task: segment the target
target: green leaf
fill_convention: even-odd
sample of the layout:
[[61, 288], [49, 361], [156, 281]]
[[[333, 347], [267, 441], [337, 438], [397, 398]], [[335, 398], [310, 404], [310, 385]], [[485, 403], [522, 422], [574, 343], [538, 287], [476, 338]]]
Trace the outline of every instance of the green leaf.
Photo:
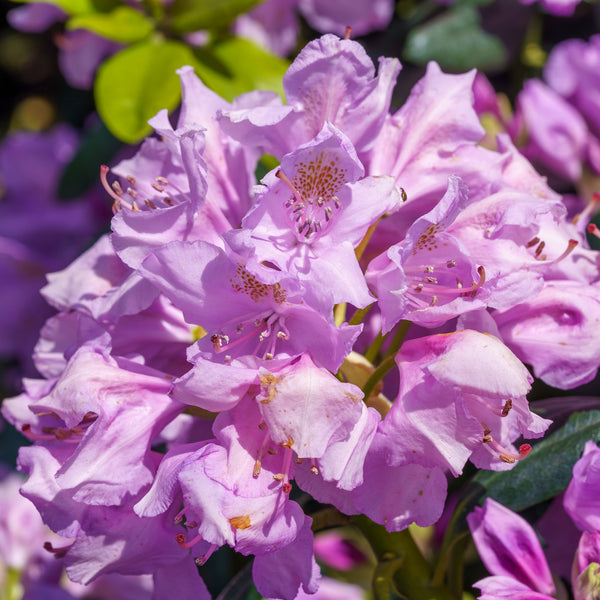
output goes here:
[[282, 77], [289, 66], [289, 62], [268, 52], [249, 41], [241, 38], [231, 38], [209, 48], [195, 50], [196, 60], [196, 71], [205, 84], [229, 101], [240, 94], [256, 89], [275, 91], [283, 97]]
[[153, 22], [147, 17], [133, 8], [126, 6], [120, 6], [108, 13], [102, 13], [82, 15], [71, 18], [67, 23], [67, 29], [85, 29], [107, 39], [121, 43], [131, 43], [139, 41], [149, 36], [154, 28]]
[[515, 511], [519, 511], [551, 498], [566, 489], [571, 478], [573, 465], [580, 457], [587, 440], [600, 441], [600, 411], [594, 411], [573, 413], [564, 426], [536, 445], [527, 457], [521, 461], [510, 471], [480, 471], [474, 479], [474, 483], [482, 485], [485, 489], [484, 497], [489, 496]]
[[152, 117], [161, 109], [174, 109], [181, 99], [180, 83], [175, 71], [185, 65], [194, 64], [194, 57], [189, 47], [182, 43], [175, 41], [153, 40], [129, 47], [112, 56], [99, 68], [94, 87], [95, 102], [99, 113], [110, 132], [122, 141], [135, 144], [152, 131], [146, 120]]
[[[95, 6], [93, 0], [46, 0], [42, 3], [53, 5], [61, 9], [71, 16], [87, 14], [96, 12]], [[37, 2], [40, 0], [14, 0], [21, 3]]]
[[66, 200], [79, 197], [94, 184], [98, 181], [100, 164], [108, 164], [123, 144], [113, 136], [101, 122], [95, 127], [86, 133], [75, 155], [63, 171], [58, 189], [59, 198]]
[[175, 0], [171, 8], [172, 19], [170, 24], [173, 31], [178, 34], [189, 33], [204, 29], [215, 29], [224, 27], [231, 23], [238, 15], [246, 12], [264, 0]]
[[413, 30], [409, 33], [403, 53], [403, 58], [421, 66], [431, 60], [437, 61], [444, 70], [458, 72], [465, 71], [474, 68], [489, 72], [501, 70], [507, 63], [507, 52], [499, 38], [485, 32], [480, 26], [478, 13], [475, 7], [464, 5], [445, 12], [440, 16]]

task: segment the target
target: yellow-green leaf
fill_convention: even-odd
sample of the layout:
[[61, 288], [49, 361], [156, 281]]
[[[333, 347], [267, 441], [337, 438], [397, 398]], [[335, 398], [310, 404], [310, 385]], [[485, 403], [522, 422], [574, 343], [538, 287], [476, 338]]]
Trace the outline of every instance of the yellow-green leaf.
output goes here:
[[170, 11], [172, 17], [171, 26], [174, 32], [180, 34], [188, 33], [204, 29], [214, 29], [221, 28], [229, 24], [240, 14], [247, 12], [263, 0], [175, 0]]
[[197, 60], [195, 65], [196, 71], [205, 84], [229, 101], [240, 94], [256, 89], [275, 91], [283, 97], [282, 77], [289, 66], [289, 62], [262, 49], [248, 40], [240, 38], [232, 38], [207, 49], [197, 49], [195, 53]]
[[109, 12], [75, 16], [67, 22], [67, 29], [85, 29], [107, 39], [121, 43], [132, 43], [142, 40], [150, 35], [154, 28], [152, 20], [138, 11], [128, 6], [120, 6]]
[[152, 131], [146, 121], [163, 108], [171, 110], [179, 104], [181, 96], [180, 83], [175, 71], [182, 66], [194, 63], [194, 57], [189, 47], [177, 41], [153, 40], [136, 44], [121, 51], [109, 58], [99, 69], [94, 88], [95, 99], [99, 114], [112, 134], [126, 143], [136, 143]]

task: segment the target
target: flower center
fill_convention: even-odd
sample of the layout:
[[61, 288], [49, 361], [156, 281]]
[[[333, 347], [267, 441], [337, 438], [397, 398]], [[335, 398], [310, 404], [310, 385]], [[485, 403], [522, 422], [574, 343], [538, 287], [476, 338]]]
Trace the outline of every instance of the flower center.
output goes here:
[[312, 241], [329, 229], [335, 214], [341, 209], [341, 203], [336, 194], [340, 187], [347, 182], [346, 170], [338, 165], [339, 160], [337, 156], [329, 156], [324, 153], [320, 153], [315, 157], [307, 162], [301, 161], [296, 166], [296, 172], [291, 180], [279, 169], [275, 175], [286, 184], [292, 193], [285, 205], [289, 222], [299, 241]]
[[162, 176], [158, 176], [150, 185], [158, 193], [151, 199], [143, 196], [137, 186], [137, 180], [131, 174], [126, 177], [128, 185], [124, 191], [118, 179], [109, 184], [107, 177], [110, 168], [102, 164], [100, 178], [103, 186], [106, 191], [113, 199], [113, 213], [117, 213], [124, 207], [133, 211], [138, 211], [144, 208], [151, 210], [161, 208], [170, 207], [183, 202], [191, 202], [189, 195], [184, 192], [177, 186]]

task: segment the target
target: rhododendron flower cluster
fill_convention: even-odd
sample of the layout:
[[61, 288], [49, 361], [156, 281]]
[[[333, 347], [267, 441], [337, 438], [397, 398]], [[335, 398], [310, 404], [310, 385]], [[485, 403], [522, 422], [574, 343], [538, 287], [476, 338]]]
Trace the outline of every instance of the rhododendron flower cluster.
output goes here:
[[[25, 380], [23, 393], [4, 402], [1, 413], [33, 443], [20, 451], [18, 466], [29, 477], [21, 489], [54, 533], [69, 540], [60, 552], [68, 577], [83, 585], [110, 574], [143, 576], [153, 581], [154, 598], [210, 598], [198, 571], [222, 545], [251, 557], [253, 582], [263, 597], [289, 600], [318, 592], [321, 576], [314, 554], [313, 518], [305, 513], [301, 491], [347, 515], [365, 515], [391, 533], [435, 523], [443, 512], [448, 484], [469, 466], [505, 472], [527, 457], [531, 440], [543, 436], [551, 421], [531, 411], [527, 399], [534, 375], [557, 388], [569, 389], [593, 379], [600, 365], [600, 346], [592, 331], [600, 318], [598, 254], [590, 249], [583, 230], [569, 221], [563, 200], [503, 135], [495, 152], [478, 145], [485, 133], [473, 107], [474, 72], [450, 76], [432, 62], [402, 107], [391, 113], [390, 95], [401, 70], [397, 59], [381, 58], [377, 69], [359, 43], [329, 33], [304, 47], [283, 78], [286, 105], [274, 93], [254, 91], [227, 102], [208, 89], [188, 66], [179, 69], [184, 100], [175, 124], [163, 109], [149, 122], [155, 131], [130, 158], [99, 174], [113, 209], [111, 230], [65, 269], [51, 274], [41, 294], [58, 312], [44, 324], [33, 357], [41, 378]], [[553, 592], [547, 571], [541, 566], [532, 572], [542, 595]], [[255, 177], [258, 161], [267, 152], [278, 163], [257, 182]]]

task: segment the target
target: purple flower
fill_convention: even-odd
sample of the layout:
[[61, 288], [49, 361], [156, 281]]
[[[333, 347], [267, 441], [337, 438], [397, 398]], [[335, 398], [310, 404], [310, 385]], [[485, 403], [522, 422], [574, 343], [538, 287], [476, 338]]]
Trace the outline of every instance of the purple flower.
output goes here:
[[369, 149], [382, 126], [390, 103], [392, 90], [401, 65], [396, 59], [380, 58], [379, 72], [376, 77], [373, 64], [360, 44], [329, 34], [307, 44], [294, 61], [284, 76], [283, 85], [288, 106], [267, 106], [236, 110], [224, 111], [221, 123], [226, 132], [246, 145], [254, 146], [279, 157], [289, 153], [317, 136], [326, 123], [330, 123], [345, 134], [356, 148], [359, 155]]
[[521, 120], [526, 131], [526, 144], [520, 151], [535, 164], [540, 164], [553, 174], [574, 182], [578, 182], [582, 172], [582, 166], [587, 156], [588, 132], [586, 123], [576, 109], [559, 95], [539, 80], [532, 79], [525, 82], [523, 89], [518, 97], [516, 119]]
[[[548, 13], [559, 16], [571, 16], [574, 12], [577, 5], [579, 4], [580, 0], [541, 0], [541, 5]], [[523, 4], [531, 4], [537, 0], [519, 0]]]
[[225, 251], [204, 242], [173, 242], [150, 255], [144, 262], [141, 271], [145, 278], [160, 289], [182, 312], [188, 323], [202, 326], [210, 334], [198, 342], [199, 350], [214, 353], [211, 359], [227, 363], [240, 356], [256, 356], [266, 360], [279, 357], [289, 358], [309, 350], [318, 362], [331, 369], [336, 370], [350, 350], [359, 328], [347, 326], [336, 327], [332, 320], [302, 301], [302, 286], [294, 279], [279, 271], [259, 265], [260, 270], [249, 270], [245, 257], [230, 250]]
[[597, 286], [592, 286], [582, 283], [566, 281], [552, 281], [545, 284], [540, 293], [521, 304], [516, 305], [506, 310], [492, 313], [504, 342], [524, 362], [533, 366], [535, 375], [550, 385], [562, 389], [570, 389], [592, 380], [595, 376], [600, 363], [600, 343], [595, 331], [600, 315], [600, 305]]
[[520, 600], [550, 600], [556, 591], [548, 565], [539, 541], [531, 526], [521, 517], [490, 498], [486, 498], [483, 508], [478, 508], [466, 518], [479, 554], [484, 564], [492, 576], [480, 581], [475, 585], [483, 591], [480, 600], [497, 600], [501, 598], [510, 598]]
[[274, 53], [283, 56], [290, 54], [296, 47], [300, 27], [300, 23], [295, 11], [298, 0], [266, 0], [247, 13], [238, 16], [233, 25], [233, 30], [236, 35], [250, 39]]
[[544, 76], [550, 87], [572, 104], [585, 118], [594, 136], [600, 136], [600, 93], [600, 77], [598, 67], [600, 63], [600, 36], [596, 35], [591, 37], [588, 43], [582, 40], [567, 40], [555, 46], [548, 58], [544, 71]]
[[520, 436], [538, 438], [551, 423], [530, 412], [526, 398], [532, 379], [523, 364], [495, 337], [470, 330], [464, 330], [449, 334], [434, 335], [405, 342], [396, 359], [400, 373], [400, 388], [398, 396], [380, 427], [389, 448], [388, 462], [392, 465], [416, 463], [428, 467], [448, 468], [455, 476], [459, 474], [468, 458], [477, 466], [497, 470], [511, 468], [515, 461], [525, 457], [530, 448], [526, 445], [518, 451], [511, 444]]
[[573, 476], [565, 493], [564, 506], [566, 511], [581, 531], [600, 531], [599, 491], [600, 485], [600, 450], [593, 441], [587, 441], [582, 457], [578, 460], [573, 469]]
[[70, 203], [58, 202], [57, 191], [61, 172], [75, 152], [77, 141], [75, 132], [66, 126], [58, 126], [48, 133], [13, 133], [6, 138], [0, 148], [0, 175], [3, 182], [4, 192], [0, 209], [0, 274], [3, 284], [0, 289], [0, 301], [3, 307], [0, 316], [0, 355], [19, 358], [24, 366], [30, 362], [31, 351], [39, 329], [51, 312], [39, 296], [39, 290], [45, 284], [45, 273], [62, 268], [79, 253], [97, 229], [95, 209], [95, 192]]
[[456, 238], [445, 231], [468, 201], [466, 186], [458, 177], [450, 177], [446, 193], [434, 209], [414, 222], [409, 229], [403, 242], [395, 245], [370, 263], [367, 275], [368, 280], [375, 290], [382, 315], [382, 332], [387, 333], [402, 318], [425, 326], [439, 325], [465, 311], [473, 310], [486, 305], [481, 299], [485, 294], [485, 268], [477, 266]]
[[394, 12], [394, 3], [390, 0], [343, 0], [333, 3], [326, 0], [299, 0], [298, 5], [300, 11], [312, 27], [318, 31], [334, 33], [338, 35], [344, 35], [345, 27], [350, 27], [353, 35], [358, 36], [386, 28], [392, 19]]
[[282, 158], [281, 167], [267, 175], [262, 182], [268, 187], [257, 199], [257, 204], [244, 218], [243, 227], [250, 230], [257, 260], [272, 262], [283, 271], [298, 277], [312, 290], [329, 289], [332, 295], [331, 304], [346, 301], [363, 308], [372, 301], [354, 251], [372, 224], [384, 213], [394, 211], [400, 203], [400, 195], [391, 177], [363, 177], [364, 171], [349, 140], [333, 126], [326, 124], [315, 139]]

